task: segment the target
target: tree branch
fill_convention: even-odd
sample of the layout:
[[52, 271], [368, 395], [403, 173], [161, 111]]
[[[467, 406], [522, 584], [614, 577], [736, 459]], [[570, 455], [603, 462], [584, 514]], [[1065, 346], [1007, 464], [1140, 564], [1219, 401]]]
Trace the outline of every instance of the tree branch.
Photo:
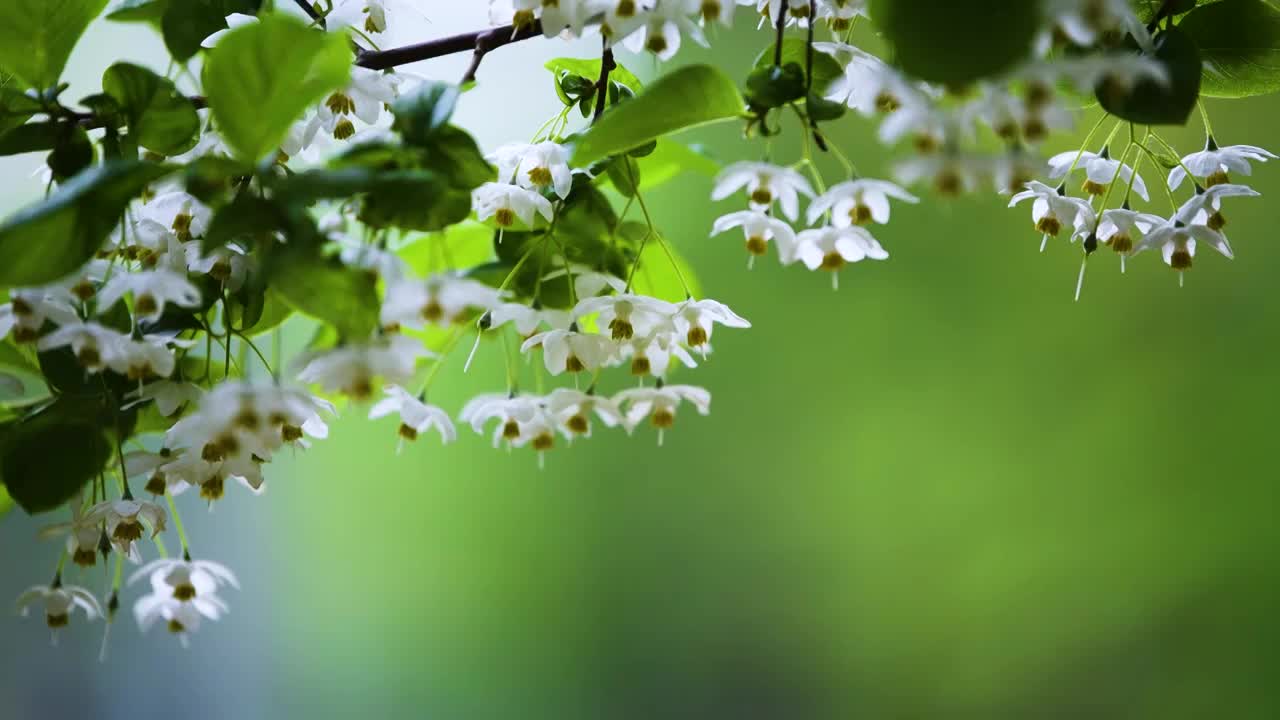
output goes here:
[[308, 0], [295, 0], [296, 3], [310, 19], [321, 27], [325, 27], [325, 20]]
[[596, 84], [597, 92], [592, 123], [597, 122], [604, 112], [610, 83], [609, 79], [610, 73], [616, 66], [612, 49], [608, 45], [606, 40], [601, 59], [601, 73]]
[[454, 54], [470, 50], [474, 52], [472, 63], [462, 81], [467, 82], [474, 80], [476, 70], [485, 54], [502, 46], [543, 35], [540, 21], [536, 21], [531, 25], [518, 29], [510, 25], [451, 36], [421, 43], [378, 51], [363, 51], [357, 54], [355, 65], [369, 69], [382, 70], [410, 63]]

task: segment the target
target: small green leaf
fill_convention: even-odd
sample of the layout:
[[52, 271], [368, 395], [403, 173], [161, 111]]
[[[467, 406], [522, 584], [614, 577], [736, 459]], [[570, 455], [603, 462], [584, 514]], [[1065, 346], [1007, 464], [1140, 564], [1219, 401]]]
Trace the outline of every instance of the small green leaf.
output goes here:
[[59, 136], [53, 150], [47, 158], [47, 164], [52, 171], [55, 180], [61, 182], [79, 173], [93, 163], [95, 153], [92, 143], [85, 129], [75, 125], [62, 125]]
[[59, 79], [73, 48], [91, 21], [102, 12], [107, 0], [4, 0], [0, 5], [0, 67], [30, 87], [40, 89], [53, 87]]
[[[601, 73], [601, 62], [600, 58], [588, 59], [569, 58], [563, 57], [550, 60], [544, 66], [558, 76], [562, 73], [586, 79], [588, 87], [593, 88]], [[615, 66], [610, 72], [610, 81], [626, 87], [636, 94], [642, 90], [643, 84], [635, 75], [621, 64], [615, 61]]]
[[16, 87], [16, 80], [0, 69], [0, 134], [25, 123], [35, 114], [41, 112], [41, 107], [38, 101], [28, 96]]
[[[814, 50], [812, 57], [812, 75], [811, 85], [813, 92], [823, 95], [832, 83], [843, 75], [843, 68], [831, 55]], [[797, 63], [802, 69], [808, 66], [808, 44], [806, 40], [798, 37], [788, 37], [783, 40], [781, 61], [784, 67], [791, 63]], [[774, 65], [776, 43], [770, 45], [756, 57], [753, 67], [758, 69]]]
[[0, 436], [0, 475], [11, 498], [29, 514], [54, 510], [69, 500], [103, 469], [111, 454], [111, 446], [93, 414], [86, 416], [80, 403], [64, 398], [34, 416], [6, 426]]
[[1203, 66], [1201, 93], [1207, 96], [1233, 98], [1261, 95], [1280, 91], [1280, 11], [1263, 0], [1225, 0], [1199, 7], [1183, 18], [1178, 27], [1198, 45]]
[[825, 122], [838, 119], [844, 115], [847, 108], [844, 103], [831, 101], [815, 93], [811, 93], [807, 96], [805, 105], [806, 111], [811, 120], [815, 122]]
[[170, 0], [122, 0], [106, 13], [106, 18], [118, 22], [147, 22], [159, 26], [163, 16], [168, 7]]
[[205, 71], [205, 88], [217, 127], [241, 160], [254, 163], [276, 151], [292, 125], [306, 109], [350, 81], [351, 49], [343, 33], [326, 34], [288, 16], [272, 15], [259, 22], [241, 27], [227, 34], [209, 54]]
[[780, 67], [772, 64], [754, 69], [747, 77], [745, 97], [753, 108], [764, 110], [780, 107], [805, 96], [805, 75], [802, 65], [792, 62]]
[[58, 123], [53, 121], [44, 121], [24, 124], [0, 134], [0, 156], [48, 150], [52, 149], [57, 143], [63, 132]]
[[1155, 39], [1156, 50], [1153, 58], [1164, 66], [1170, 79], [1167, 85], [1150, 80], [1144, 80], [1128, 90], [1105, 79], [1098, 84], [1097, 97], [1102, 107], [1113, 115], [1137, 123], [1183, 125], [1194, 109], [1199, 95], [1201, 76], [1201, 61], [1195, 42], [1177, 26], [1161, 32]]
[[734, 82], [721, 71], [706, 65], [692, 65], [679, 68], [659, 78], [630, 101], [613, 106], [578, 141], [572, 160], [574, 167], [585, 167], [607, 156], [629, 150], [666, 134], [717, 121], [738, 117], [744, 111], [744, 102]]
[[639, 187], [642, 187], [642, 175], [637, 162], [629, 156], [624, 155], [613, 159], [607, 167], [607, 174], [616, 189], [625, 197], [633, 197]]
[[1030, 56], [1034, 40], [1041, 23], [1041, 3], [1037, 0], [982, 0], [978, 2], [960, 2], [952, 0], [872, 0], [871, 15], [893, 49], [895, 59], [906, 72], [921, 79], [958, 88], [1001, 73]]
[[369, 273], [344, 266], [335, 259], [327, 260], [303, 251], [285, 252], [273, 259], [269, 285], [286, 302], [298, 311], [332, 324], [342, 337], [355, 340], [367, 338], [378, 325], [379, 301], [376, 289], [376, 278]]
[[263, 4], [262, 0], [181, 0], [166, 3], [160, 24], [167, 49], [176, 60], [184, 63], [200, 51], [203, 41], [217, 31], [227, 29], [225, 17], [234, 14], [257, 15]]
[[106, 69], [102, 81], [104, 91], [116, 100], [127, 119], [130, 134], [141, 146], [164, 155], [177, 155], [192, 149], [199, 137], [200, 121], [194, 104], [177, 90], [172, 82], [143, 67], [126, 63], [118, 63]]
[[434, 133], [447, 123], [454, 109], [459, 93], [458, 87], [441, 81], [425, 82], [415, 93], [397, 99], [391, 109], [395, 117], [393, 127], [409, 144], [424, 144], [430, 142]]
[[119, 162], [94, 167], [76, 176], [42, 201], [11, 216], [0, 227], [0, 286], [28, 286], [44, 284], [61, 278], [91, 259], [120, 220], [127, 204], [147, 186], [170, 171], [167, 167], [137, 162]]

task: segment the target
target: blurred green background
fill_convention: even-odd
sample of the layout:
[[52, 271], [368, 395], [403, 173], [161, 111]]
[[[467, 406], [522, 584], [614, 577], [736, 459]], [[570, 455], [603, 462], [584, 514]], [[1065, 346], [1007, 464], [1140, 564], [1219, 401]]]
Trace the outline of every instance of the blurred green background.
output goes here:
[[[719, 331], [711, 361], [678, 379], [712, 389], [712, 416], [683, 413], [660, 449], [651, 430], [607, 433], [551, 452], [542, 472], [531, 453], [495, 451], [465, 428], [459, 443], [442, 448], [433, 435], [395, 456], [395, 421], [368, 422], [352, 408], [310, 452], [272, 464], [265, 497], [232, 490], [212, 515], [184, 501], [196, 553], [232, 564], [246, 589], [228, 594], [232, 615], [203, 629], [188, 652], [158, 631], [144, 637], [122, 613], [107, 664], [95, 661], [102, 626], [77, 628], [52, 649], [39, 620], [0, 623], [0, 718], [101, 717], [273, 718], [418, 717], [463, 718], [1271, 718], [1280, 716], [1280, 619], [1275, 438], [1280, 381], [1273, 367], [1280, 303], [1275, 288], [1277, 211], [1267, 198], [1228, 206], [1235, 262], [1203, 250], [1183, 289], [1155, 254], [1138, 256], [1124, 276], [1106, 248], [1094, 258], [1081, 303], [1071, 302], [1080, 250], [1057, 241], [1042, 256], [1025, 207], [1009, 210], [993, 195], [896, 207], [892, 224], [876, 231], [893, 258], [847, 268], [835, 293], [824, 275], [762, 261], [749, 273], [738, 235], [706, 238], [713, 219], [738, 204], [709, 202], [710, 179], [684, 176], [647, 197], [659, 224], [698, 270], [705, 291], [754, 322], [751, 331]], [[490, 55], [458, 118], [487, 148], [528, 135], [559, 106], [541, 62], [560, 54], [594, 55], [595, 43], [525, 42]], [[148, 31], [99, 22], [72, 58], [73, 95], [94, 91], [101, 68], [121, 56], [163, 68], [161, 44]], [[0, 595], [10, 597], [48, 576], [57, 548], [32, 541], [39, 523], [16, 512], [0, 521]], [[1207, 103], [1220, 142], [1280, 147], [1279, 100]], [[432, 400], [454, 411], [475, 393], [502, 389], [501, 351], [488, 344], [467, 376], [456, 359]], [[769, 40], [744, 14], [733, 33], [719, 33], [714, 51], [682, 50], [677, 62], [713, 61], [737, 74]], [[890, 155], [874, 143], [872, 124], [848, 117], [830, 133], [866, 174], [885, 176]], [[409, 36], [432, 37], [484, 25], [480, 2], [462, 11], [434, 3]], [[8, 212], [40, 193], [33, 156], [5, 160], [1, 207]], [[723, 161], [758, 158], [763, 147], [730, 125], [693, 132]], [[427, 77], [455, 79], [468, 60], [458, 56], [412, 68]], [[1270, 197], [1280, 190], [1280, 163], [1257, 170], [1255, 186]], [[1199, 127], [1167, 133], [1183, 153], [1201, 149]], [[794, 124], [772, 150], [776, 159], [799, 157]], [[649, 58], [623, 58], [641, 75], [654, 71]]]

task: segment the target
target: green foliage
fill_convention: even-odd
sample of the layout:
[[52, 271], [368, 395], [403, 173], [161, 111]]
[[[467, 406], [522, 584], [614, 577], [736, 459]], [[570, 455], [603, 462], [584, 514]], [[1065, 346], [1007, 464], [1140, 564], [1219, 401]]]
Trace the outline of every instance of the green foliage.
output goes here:
[[689, 172], [707, 177], [713, 177], [720, 171], [721, 165], [695, 147], [667, 138], [658, 139], [653, 153], [637, 159], [636, 163], [640, 171], [640, 190], [647, 191], [672, 179], [682, 172]]
[[950, 0], [871, 0], [872, 17], [893, 49], [895, 59], [905, 71], [922, 79], [958, 88], [1000, 73], [1029, 56], [1041, 18], [1041, 3], [1037, 0], [985, 0], [981, 2], [958, 2]]
[[[584, 59], [563, 57], [553, 59], [545, 63], [545, 67], [557, 76], [557, 81], [566, 76], [581, 78], [593, 86], [601, 73], [601, 62], [600, 58]], [[628, 88], [634, 95], [641, 92], [643, 85], [639, 78], [620, 63], [615, 61], [615, 66], [610, 72], [610, 81]]]
[[0, 483], [0, 517], [2, 517], [13, 507], [13, 501], [9, 496], [5, 487]]
[[24, 419], [5, 426], [0, 432], [0, 476], [10, 497], [29, 514], [54, 510], [70, 499], [93, 478], [97, 476], [111, 456], [112, 447], [97, 421], [98, 414], [85, 411], [102, 409], [72, 398], [61, 398], [50, 406]]
[[769, 65], [755, 69], [747, 76], [745, 98], [754, 110], [766, 110], [780, 107], [805, 97], [806, 93], [806, 76], [803, 68], [799, 63], [791, 62], [783, 66]]
[[0, 254], [5, 260], [0, 266], [0, 286], [23, 286], [43, 284], [63, 277], [91, 259], [120, 219], [128, 203], [148, 185], [168, 173], [170, 167], [123, 160], [92, 168], [73, 178], [45, 199], [11, 216], [0, 227]]
[[168, 51], [177, 61], [186, 62], [200, 51], [202, 42], [211, 34], [227, 28], [225, 18], [232, 14], [257, 15], [263, 4], [262, 0], [123, 0], [106, 15], [108, 19], [121, 22], [144, 22], [152, 25], [161, 31]]
[[395, 117], [394, 128], [409, 144], [424, 145], [432, 143], [436, 134], [449, 121], [460, 93], [456, 86], [437, 81], [424, 83], [415, 93], [399, 98], [391, 108]]
[[55, 86], [75, 45], [89, 24], [105, 8], [106, 0], [5, 0], [0, 6], [0, 67], [29, 87], [43, 89]]
[[[831, 84], [843, 75], [843, 69], [835, 59], [826, 53], [814, 51], [812, 55], [812, 76], [810, 84], [814, 92], [820, 95], [824, 94]], [[809, 61], [807, 40], [795, 37], [786, 37], [782, 44], [781, 65], [785, 67], [793, 62], [803, 68], [808, 67]], [[759, 69], [769, 67], [774, 65], [776, 43], [772, 43], [758, 54], [754, 62], [753, 69]]]
[[1097, 97], [1102, 107], [1115, 116], [1140, 124], [1184, 124], [1194, 109], [1199, 96], [1201, 77], [1200, 56], [1194, 41], [1177, 26], [1161, 32], [1155, 39], [1156, 50], [1153, 58], [1164, 66], [1169, 76], [1168, 85], [1147, 79], [1127, 90], [1116, 83], [1104, 79], [1097, 89]]
[[18, 126], [0, 135], [0, 155], [13, 155], [53, 149], [63, 133], [60, 123], [52, 121], [33, 122]]
[[126, 63], [118, 63], [106, 69], [102, 82], [104, 91], [116, 100], [122, 113], [127, 119], [130, 135], [143, 147], [164, 155], [176, 155], [191, 149], [198, 140], [200, 121], [193, 103], [178, 91], [172, 82], [142, 67]]
[[32, 116], [41, 110], [40, 102], [28, 96], [16, 87], [16, 81], [10, 76], [0, 69], [0, 135], [27, 122]]
[[272, 261], [271, 286], [281, 299], [300, 312], [317, 318], [333, 325], [341, 337], [356, 340], [367, 338], [377, 326], [379, 302], [376, 290], [376, 278], [368, 273], [344, 266], [335, 259], [325, 259], [303, 249], [276, 254]]
[[610, 108], [595, 125], [579, 138], [572, 159], [574, 166], [585, 167], [607, 156], [632, 149], [669, 133], [709, 123], [741, 116], [745, 104], [734, 82], [720, 70], [706, 65], [692, 65], [677, 69], [657, 79], [632, 100]]
[[92, 164], [95, 154], [94, 148], [86, 130], [76, 124], [64, 123], [58, 127], [58, 134], [53, 150], [47, 158], [47, 164], [56, 180], [62, 182], [80, 172]]
[[1280, 90], [1280, 10], [1262, 0], [1226, 0], [1197, 8], [1182, 19], [1178, 27], [1198, 45], [1204, 68], [1201, 93], [1207, 96], [1234, 98], [1266, 94]]
[[[633, 290], [637, 293], [675, 302], [686, 300], [686, 292], [681, 277], [688, 285], [688, 292], [694, 297], [701, 297], [701, 290], [691, 267], [665, 237], [666, 250], [656, 237], [651, 237], [641, 253], [633, 281]], [[643, 223], [627, 222], [618, 231], [639, 245], [648, 229]]]
[[158, 27], [169, 5], [169, 0], [123, 0], [106, 13], [106, 19], [122, 22], [149, 22]]
[[293, 124], [306, 109], [348, 82], [350, 76], [351, 50], [343, 34], [325, 34], [289, 17], [274, 15], [228, 33], [209, 55], [205, 71], [205, 88], [215, 121], [224, 138], [242, 161], [253, 163], [275, 152]]

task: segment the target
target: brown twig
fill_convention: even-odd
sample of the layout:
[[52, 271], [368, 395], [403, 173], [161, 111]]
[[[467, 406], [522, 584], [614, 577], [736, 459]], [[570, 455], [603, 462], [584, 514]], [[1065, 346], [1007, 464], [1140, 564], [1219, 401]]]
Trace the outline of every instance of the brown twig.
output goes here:
[[610, 72], [617, 67], [612, 50], [608, 45], [606, 39], [601, 59], [601, 71], [596, 85], [597, 93], [592, 121], [592, 125], [598, 121], [604, 112], [610, 83]]
[[440, 57], [470, 50], [474, 52], [472, 63], [463, 79], [464, 83], [474, 80], [475, 73], [485, 54], [502, 46], [543, 35], [540, 20], [532, 24], [518, 29], [511, 25], [456, 35], [416, 44], [377, 51], [362, 51], [358, 53], [355, 64], [368, 69], [382, 70], [418, 61]]

